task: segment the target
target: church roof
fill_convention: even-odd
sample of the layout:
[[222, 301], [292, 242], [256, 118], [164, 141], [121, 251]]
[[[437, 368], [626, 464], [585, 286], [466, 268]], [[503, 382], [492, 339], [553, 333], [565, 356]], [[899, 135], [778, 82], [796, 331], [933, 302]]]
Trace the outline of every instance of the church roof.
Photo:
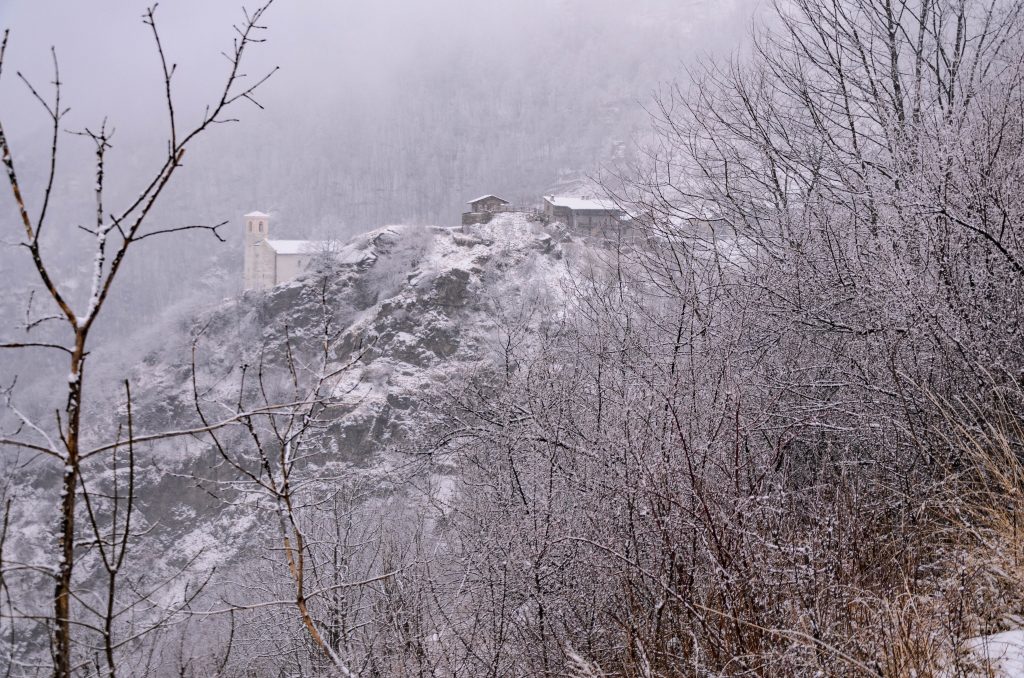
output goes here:
[[331, 256], [340, 263], [347, 264], [358, 264], [375, 258], [375, 254], [351, 243], [342, 245], [335, 241], [278, 240], [266, 239], [265, 243], [274, 250], [277, 255], [284, 255], [323, 254]]
[[273, 240], [267, 239], [266, 243], [279, 254], [309, 254], [316, 253], [323, 250], [326, 244], [318, 241], [294, 240]]
[[254, 211], [244, 215], [247, 219], [249, 217], [258, 218], [269, 218], [271, 215], [258, 211]]

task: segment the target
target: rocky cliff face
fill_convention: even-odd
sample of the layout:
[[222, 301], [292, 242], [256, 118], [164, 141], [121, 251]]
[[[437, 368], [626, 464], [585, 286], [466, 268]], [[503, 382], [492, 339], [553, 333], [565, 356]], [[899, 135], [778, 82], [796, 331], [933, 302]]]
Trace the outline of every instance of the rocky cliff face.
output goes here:
[[[432, 416], [467, 373], [501, 372], [506, 347], [524, 339], [531, 327], [554, 320], [568, 274], [567, 261], [586, 249], [560, 231], [527, 221], [524, 215], [506, 214], [485, 225], [464, 228], [386, 227], [362, 235], [342, 245], [346, 265], [327, 259], [303, 277], [263, 293], [249, 293], [201, 313], [171, 331], [160, 348], [150, 353], [132, 374], [137, 432], [154, 432], [197, 425], [192, 376], [192, 353], [195, 346], [196, 384], [204, 410], [212, 421], [227, 416], [242, 392], [253, 395], [258, 372], [263, 374], [271, 392], [289, 380], [292, 367], [313, 372], [327, 343], [327, 371], [341, 370], [333, 389], [327, 424], [316, 434], [323, 453], [310, 473], [318, 479], [359, 477], [370, 494], [386, 492], [391, 483], [383, 477], [422, 450]], [[139, 493], [141, 519], [154, 526], [153, 536], [179, 563], [193, 557], [210, 566], [244, 556], [245, 548], [265, 528], [245, 506], [244, 490], [233, 492], [226, 503], [222, 491], [230, 476], [207, 437], [197, 435], [149, 444]], [[221, 434], [225, 445], [245, 444], [237, 426]]]

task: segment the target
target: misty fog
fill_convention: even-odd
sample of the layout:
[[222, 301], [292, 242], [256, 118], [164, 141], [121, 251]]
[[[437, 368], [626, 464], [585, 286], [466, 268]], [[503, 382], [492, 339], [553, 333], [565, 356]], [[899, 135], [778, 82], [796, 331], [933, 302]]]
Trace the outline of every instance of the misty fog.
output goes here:
[[1024, 496], [1024, 2], [1012, 0], [276, 0], [240, 8], [238, 0], [0, 0], [0, 522], [0, 675], [22, 678], [231, 678], [436, 676], [446, 678], [962, 677], [1024, 676], [1024, 541], [1018, 527]]
[[[154, 215], [168, 225], [227, 222], [221, 244], [207, 233], [184, 233], [159, 244], [147, 243], [128, 265], [100, 331], [123, 337], [168, 316], [240, 291], [241, 215], [255, 209], [273, 213], [276, 237], [344, 238], [389, 223], [455, 224], [468, 199], [493, 191], [521, 204], [538, 204], [543, 193], [599, 175], [605, 167], [630, 160], [622, 157], [649, 128], [645, 107], [659, 87], [686, 80], [686, 65], [697, 56], [736, 49], [749, 27], [752, 2], [569, 0], [449, 0], [427, 3], [398, 0], [344, 3], [320, 0], [276, 3], [268, 14], [265, 49], [253, 50], [245, 71], [253, 78], [279, 68], [255, 98], [264, 109], [245, 102], [234, 112], [239, 122], [217, 128], [192, 148]], [[115, 131], [107, 164], [107, 201], [113, 208], [141, 190], [137, 178], [151, 173], [168, 141], [163, 85], [151, 34], [140, 18], [148, 3], [114, 1], [69, 3], [58, 0], [6, 0], [0, 4], [0, 25], [11, 29], [0, 102], [31, 205], [40, 195], [49, 145], [48, 121], [15, 71], [22, 72], [45, 97], [52, 78], [51, 45], [59, 60], [68, 131], [95, 128], [106, 118]], [[229, 68], [221, 52], [230, 47], [241, 8], [232, 0], [178, 0], [160, 4], [158, 14], [168, 59], [178, 65], [173, 82], [177, 108], [185, 121], [196, 120]], [[55, 222], [44, 239], [45, 250], [80, 304], [91, 265], [88, 236], [75, 227], [92, 216], [93, 156], [88, 140], [63, 135], [53, 211]], [[19, 274], [30, 261], [13, 246], [0, 252], [0, 268], [11, 283], [5, 302], [20, 310], [29, 292]], [[9, 190], [0, 193], [0, 223], [8, 234], [17, 222]]]
[[[222, 245], [205, 233], [189, 233], [142, 250], [119, 283], [118, 310], [104, 319], [119, 335], [145, 325], [187, 296], [214, 299], [239, 291], [241, 215], [256, 208], [274, 214], [277, 236], [342, 238], [388, 223], [454, 224], [472, 196], [494, 192], [523, 204], [538, 204], [542, 193], [598, 175], [649, 129], [645, 107], [658, 87], [686, 79], [686, 64], [701, 54], [730, 52], [749, 29], [751, 2], [573, 0], [374, 2], [280, 2], [268, 14], [267, 48], [254, 51], [245, 71], [253, 77], [279, 68], [256, 97], [265, 110], [247, 104], [236, 111], [239, 122], [217, 129], [192, 150], [155, 215], [170, 225], [227, 221]], [[141, 21], [146, 2], [69, 3], [58, 0], [7, 0], [0, 5], [0, 25], [11, 28], [6, 77], [0, 83], [0, 102], [31, 201], [39, 194], [49, 145], [47, 120], [14, 72], [21, 71], [44, 95], [53, 77], [49, 46], [57, 48], [70, 131], [96, 126], [106, 117], [116, 131], [108, 161], [108, 201], [112, 206], [140, 191], [136, 178], [150, 172], [168, 139], [162, 82], [151, 34]], [[178, 65], [174, 80], [178, 111], [196, 120], [229, 66], [220, 53], [230, 46], [240, 7], [233, 0], [184, 0], [161, 4], [158, 10], [168, 59]], [[73, 285], [92, 264], [76, 247], [89, 241], [75, 226], [92, 213], [92, 155], [88, 142], [64, 135], [53, 209], [59, 225], [49, 231], [44, 247]], [[9, 230], [15, 218], [10, 193], [0, 193], [0, 222]], [[29, 263], [8, 246], [0, 256], [4, 269]], [[27, 292], [15, 284], [8, 299], [22, 304]]]

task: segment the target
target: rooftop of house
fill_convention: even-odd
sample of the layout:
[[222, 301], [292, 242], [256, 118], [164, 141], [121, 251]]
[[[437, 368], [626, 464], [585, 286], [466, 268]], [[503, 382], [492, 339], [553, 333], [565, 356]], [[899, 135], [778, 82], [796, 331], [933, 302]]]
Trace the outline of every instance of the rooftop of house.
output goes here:
[[625, 211], [613, 201], [605, 199], [585, 198], [562, 196], [545, 196], [544, 198], [547, 202], [556, 207], [564, 207], [576, 211], [583, 211], [590, 210], [592, 211], [619, 212]]
[[485, 195], [474, 199], [469, 201], [468, 200], [468, 204], [479, 202], [484, 200], [492, 198], [497, 200], [504, 204], [509, 204], [509, 201], [503, 199], [498, 196], [492, 195]]
[[244, 215], [244, 217], [263, 218], [270, 218], [270, 215], [259, 211], [254, 211]]

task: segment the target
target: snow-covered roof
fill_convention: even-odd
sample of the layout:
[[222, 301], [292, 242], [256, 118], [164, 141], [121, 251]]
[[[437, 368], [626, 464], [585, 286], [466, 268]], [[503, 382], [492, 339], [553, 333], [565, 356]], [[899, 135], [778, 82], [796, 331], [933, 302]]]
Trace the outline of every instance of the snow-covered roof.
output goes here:
[[273, 240], [267, 239], [266, 243], [279, 254], [309, 254], [321, 251], [325, 248], [326, 243], [317, 241], [295, 240]]
[[472, 200], [468, 201], [468, 205], [474, 203], [490, 198], [494, 198], [505, 204], [509, 204], [509, 201], [503, 199], [498, 196], [492, 195], [485, 195], [480, 197], [479, 197]]
[[369, 252], [351, 244], [342, 245], [336, 241], [277, 240], [268, 240], [264, 241], [279, 255], [292, 255], [315, 254], [323, 253], [332, 255], [340, 264], [358, 264], [372, 256]]
[[244, 215], [247, 218], [251, 217], [256, 218], [270, 218], [270, 215], [259, 211], [254, 211]]
[[545, 196], [546, 201], [556, 207], [565, 207], [575, 211], [589, 210], [623, 212], [623, 210], [613, 201], [604, 199], [582, 198], [562, 196]]

